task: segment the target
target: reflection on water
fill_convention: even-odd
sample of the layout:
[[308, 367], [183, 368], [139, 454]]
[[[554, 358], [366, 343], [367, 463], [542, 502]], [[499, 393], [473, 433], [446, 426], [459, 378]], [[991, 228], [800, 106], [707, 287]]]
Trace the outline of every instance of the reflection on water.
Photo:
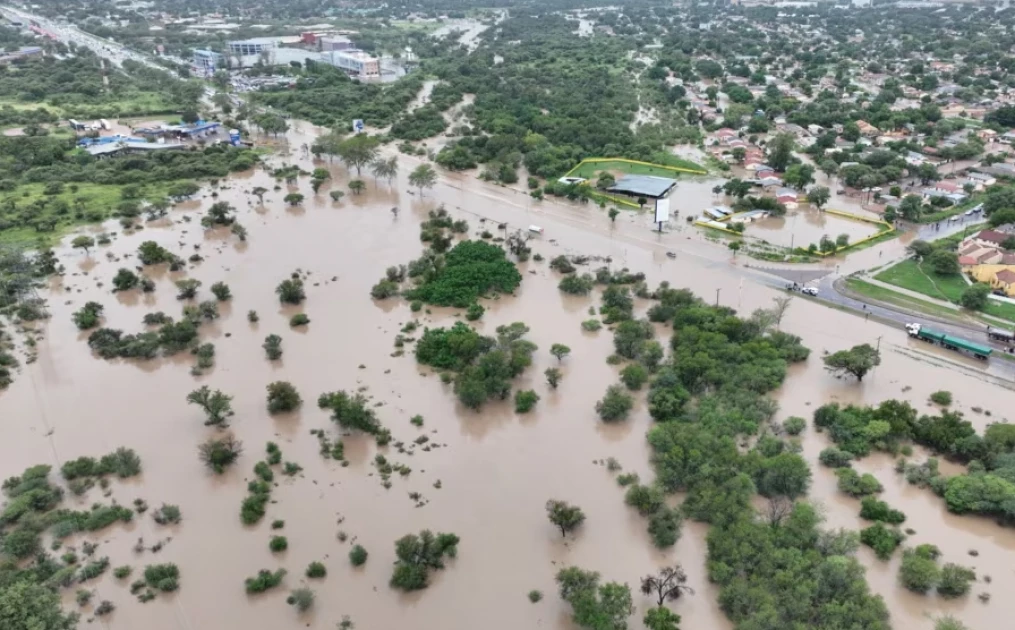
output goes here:
[[[686, 627], [730, 629], [706, 580], [704, 526], [688, 523], [676, 548], [660, 553], [648, 542], [644, 521], [623, 504], [622, 490], [598, 461], [614, 456], [627, 470], [651, 479], [645, 433], [651, 422], [642, 402], [626, 424], [604, 427], [593, 412], [594, 401], [619, 376], [604, 360], [613, 351], [610, 332], [584, 333], [579, 324], [598, 300], [561, 295], [547, 263], [527, 262], [518, 295], [487, 301], [481, 332], [512, 321], [528, 322], [540, 351], [517, 387], [535, 389], [542, 398], [534, 413], [519, 418], [508, 403], [489, 405], [480, 414], [458, 406], [450, 388], [408, 356], [392, 357], [394, 336], [413, 317], [426, 327], [456, 321], [449, 308], [413, 314], [403, 300], [374, 303], [368, 292], [387, 266], [404, 263], [422, 250], [417, 224], [438, 202], [469, 222], [472, 235], [503, 221], [512, 229], [538, 223], [545, 233], [530, 244], [547, 259], [564, 252], [611, 256], [615, 265], [645, 271], [653, 284], [666, 280], [745, 311], [769, 305], [775, 291], [748, 281], [726, 254], [679, 220], [662, 236], [651, 231], [650, 214], [626, 212], [613, 224], [601, 209], [558, 201], [534, 202], [524, 191], [481, 183], [471, 174], [449, 175], [422, 196], [408, 187], [407, 174], [419, 160], [403, 156], [396, 182], [372, 181], [362, 195], [347, 194], [351, 174], [338, 163], [312, 162], [295, 149], [287, 159], [307, 170], [323, 165], [333, 176], [316, 195], [303, 177], [296, 188], [307, 197], [297, 213], [288, 208], [265, 169], [244, 174], [217, 198], [232, 202], [250, 235], [244, 248], [228, 235], [200, 230], [197, 212], [214, 202], [208, 195], [172, 212], [170, 220], [118, 238], [87, 256], [64, 246], [58, 251], [71, 273], [48, 289], [53, 319], [43, 323], [38, 362], [27, 366], [0, 399], [5, 434], [0, 444], [0, 473], [9, 477], [30, 465], [107, 452], [122, 444], [138, 450], [146, 466], [143, 484], [112, 483], [115, 500], [179, 503], [185, 522], [170, 533], [147, 520], [88, 536], [114, 564], [178, 563], [183, 575], [181, 592], [141, 606], [108, 574], [95, 582], [96, 598], [114, 601], [117, 627], [161, 629], [290, 627], [296, 620], [283, 599], [312, 560], [325, 562], [329, 576], [319, 585], [313, 626], [330, 627], [346, 614], [363, 627], [492, 628], [572, 628], [566, 607], [554, 595], [553, 575], [562, 565], [575, 564], [628, 584], [665, 563], [683, 562], [697, 594], [675, 605]], [[814, 350], [809, 363], [795, 367], [778, 396], [781, 417], [810, 414], [825, 401], [874, 403], [900, 396], [922, 408], [930, 391], [950, 389], [962, 410], [980, 404], [1000, 419], [1015, 396], [968, 373], [918, 359], [896, 347], [907, 343], [902, 332], [803, 300], [794, 300], [782, 324]], [[194, 357], [185, 354], [140, 364], [94, 358], [70, 317], [88, 299], [105, 304], [105, 325], [136, 333], [146, 312], [180, 313], [173, 280], [187, 276], [202, 280], [201, 300], [215, 281], [229, 283], [234, 297], [219, 319], [202, 327], [202, 337], [216, 343], [215, 367], [197, 379], [188, 373]], [[1013, 532], [978, 519], [948, 516], [937, 496], [904, 485], [887, 457], [871, 457], [857, 465], [886, 484], [885, 500], [907, 513], [915, 543], [934, 542], [946, 560], [972, 565], [994, 581], [974, 588], [1000, 594], [1015, 586]], [[345, 439], [348, 468], [320, 457], [311, 429], [337, 430], [313, 402], [320, 392], [361, 389], [376, 402], [379, 418], [406, 445], [422, 434], [442, 448], [403, 454], [357, 435]], [[882, 563], [863, 551], [873, 589], [887, 598], [896, 627], [931, 627], [924, 613], [951, 611], [975, 628], [1015, 613], [1011, 598], [995, 597], [991, 604], [915, 597], [896, 586], [897, 561]], [[461, 535], [460, 554], [423, 594], [405, 598], [388, 587], [395, 538], [426, 527]], [[246, 449], [233, 471], [218, 478], [201, 467], [195, 446], [216, 433], [184, 398], [203, 383], [235, 396], [232, 429]], [[150, 296], [109, 294], [109, 281], [128, 254], [144, 240], [154, 240], [187, 259], [197, 245], [206, 260], [179, 273], [147, 269], [158, 288]], [[246, 482], [269, 439], [305, 472], [279, 481], [263, 523], [244, 528], [237, 517]], [[824, 503], [829, 526], [859, 527], [858, 503], [836, 493], [834, 476], [816, 462], [828, 439], [809, 428], [803, 436], [804, 454], [814, 467], [813, 497]], [[884, 337], [884, 363], [860, 385], [830, 376], [821, 366], [820, 354]], [[543, 505], [550, 498], [565, 499], [582, 507], [589, 518], [579, 535], [565, 541], [546, 521]], [[275, 379], [295, 383], [305, 402], [299, 413], [271, 418], [265, 408], [264, 387]], [[242, 582], [261, 568], [288, 568], [285, 589], [250, 599]], [[273, 287], [297, 269], [308, 275], [306, 302], [297, 309], [280, 307]], [[677, 199], [680, 212], [713, 203], [710, 178], [680, 180]], [[549, 391], [540, 375], [557, 361], [546, 351], [553, 342], [572, 347], [559, 390]], [[371, 463], [377, 452], [414, 470], [385, 491]], [[268, 552], [269, 522], [283, 518], [290, 547], [281, 557]], [[157, 559], [130, 551], [138, 536], [151, 542], [172, 535]], [[283, 360], [269, 363], [260, 345], [269, 333], [283, 337]], [[366, 566], [353, 570], [345, 556], [355, 541], [372, 554]], [[288, 139], [294, 148], [312, 140], [313, 127], [301, 122]], [[298, 310], [312, 319], [304, 332], [290, 330], [287, 319]], [[247, 192], [257, 185], [268, 189], [262, 208]], [[538, 606], [524, 598], [534, 588], [548, 595]], [[77, 510], [100, 497], [67, 498]], [[651, 602], [636, 594], [637, 618]], [[342, 202], [331, 202], [328, 191], [347, 190]], [[418, 509], [409, 492], [421, 492], [426, 504]], [[408, 423], [416, 413], [425, 417], [422, 429]], [[249, 309], [261, 315], [257, 325], [246, 320]], [[969, 414], [980, 430], [989, 418]]]

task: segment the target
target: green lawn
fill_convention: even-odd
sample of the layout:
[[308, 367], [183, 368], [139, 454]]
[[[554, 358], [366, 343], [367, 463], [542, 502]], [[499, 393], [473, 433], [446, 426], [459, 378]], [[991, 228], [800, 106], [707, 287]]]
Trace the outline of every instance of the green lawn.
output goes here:
[[[961, 276], [940, 276], [935, 274], [927, 267], [912, 260], [905, 260], [873, 276], [878, 280], [931, 297], [947, 301], [957, 305], [960, 304], [961, 296], [968, 286]], [[982, 310], [983, 315], [1010, 322], [1015, 322], [1015, 305], [988, 299], [988, 305]]]
[[960, 275], [950, 276], [942, 276], [934, 274], [930, 267], [912, 260], [905, 260], [879, 273], [874, 277], [878, 280], [935, 298], [958, 304], [962, 294], [969, 286]]
[[[44, 184], [29, 184], [20, 186], [12, 191], [0, 194], [0, 225], [17, 217], [27, 215], [33, 220], [43, 218], [57, 219], [56, 229], [52, 232], [39, 232], [31, 227], [0, 229], [0, 243], [35, 243], [50, 244], [57, 240], [67, 231], [75, 226], [105, 220], [113, 216], [117, 206], [123, 199], [121, 193], [123, 186], [81, 183], [65, 185], [62, 193], [55, 195], [43, 195]], [[175, 182], [162, 182], [142, 186], [142, 198], [150, 201], [166, 197], [166, 190]], [[57, 213], [52, 207], [52, 201], [60, 198], [70, 206], [66, 213]], [[49, 200], [49, 205], [40, 211], [30, 206], [41, 198]], [[13, 200], [17, 205], [16, 211], [10, 211], [6, 200]]]
[[853, 278], [848, 278], [845, 285], [855, 293], [877, 301], [934, 316], [948, 318], [956, 318], [958, 311], [949, 308], [901, 294], [894, 291]]
[[[639, 164], [633, 164], [621, 161], [607, 161], [603, 162], [591, 162], [583, 164], [569, 175], [589, 179], [594, 179], [599, 171], [612, 171], [637, 175], [652, 175], [664, 177], [674, 177], [682, 174], [660, 166], [650, 166]], [[665, 159], [665, 165], [680, 168], [706, 170], [701, 165], [672, 156]]]

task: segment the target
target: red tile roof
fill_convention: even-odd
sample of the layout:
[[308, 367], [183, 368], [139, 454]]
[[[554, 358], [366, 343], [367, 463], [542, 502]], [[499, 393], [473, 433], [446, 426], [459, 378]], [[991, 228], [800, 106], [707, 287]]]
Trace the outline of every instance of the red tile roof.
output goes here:
[[999, 244], [1000, 244], [1009, 238], [1009, 235], [992, 230], [983, 230], [976, 235], [977, 239]]
[[1015, 284], [1015, 271], [1005, 269], [996, 273], [996, 277], [998, 281], [1006, 285], [1010, 285]]

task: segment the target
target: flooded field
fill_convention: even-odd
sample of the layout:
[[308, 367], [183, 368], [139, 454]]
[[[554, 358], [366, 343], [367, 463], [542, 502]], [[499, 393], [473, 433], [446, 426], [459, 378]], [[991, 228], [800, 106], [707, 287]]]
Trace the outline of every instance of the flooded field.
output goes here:
[[[351, 175], [336, 163], [313, 163], [294, 149], [293, 158], [305, 169], [324, 165], [333, 177], [315, 196], [306, 177], [295, 187], [307, 197], [302, 206], [288, 207], [263, 170], [231, 176], [210, 196], [179, 206], [165, 219], [86, 254], [65, 245], [57, 251], [67, 271], [44, 291], [53, 317], [42, 324], [38, 361], [23, 368], [0, 398], [4, 440], [0, 441], [0, 475], [11, 476], [30, 466], [131, 447], [143, 458], [144, 474], [136, 480], [111, 483], [112, 497], [127, 506], [136, 498], [180, 505], [184, 522], [166, 529], [146, 518], [67, 541], [74, 546], [91, 539], [113, 565], [176, 562], [182, 571], [180, 591], [141, 605], [112, 574], [94, 581], [95, 601], [109, 599], [118, 607], [105, 626], [146, 630], [332, 628], [346, 614], [361, 628], [409, 627], [459, 629], [574, 628], [552, 580], [559, 567], [575, 564], [636, 588], [640, 577], [666, 564], [683, 563], [696, 594], [673, 605], [687, 628], [730, 629], [705, 576], [705, 526], [687, 522], [678, 545], [662, 553], [650, 545], [643, 519], [623, 504], [623, 492], [601, 461], [614, 456], [625, 469], [651, 480], [644, 394], [629, 420], [614, 427], [599, 422], [592, 405], [618, 374], [604, 359], [612, 352], [612, 334], [583, 332], [579, 325], [597, 299], [562, 295], [546, 262], [524, 262], [518, 295], [485, 302], [481, 333], [510, 322], [526, 322], [540, 351], [516, 387], [538, 391], [542, 399], [533, 412], [519, 417], [509, 403], [488, 404], [480, 414], [461, 407], [448, 387], [408, 356], [392, 357], [398, 329], [418, 315], [422, 325], [447, 325], [456, 315], [443, 308], [414, 315], [405, 300], [372, 301], [368, 292], [389, 265], [402, 264], [420, 253], [419, 221], [439, 203], [470, 224], [471, 235], [505, 221], [512, 228], [538, 224], [545, 233], [529, 244], [547, 259], [564, 252], [613, 257], [614, 264], [645, 272], [652, 286], [663, 280], [744, 311], [769, 305], [776, 291], [754, 283], [723, 251], [679, 220], [671, 233], [652, 234], [650, 214], [625, 213], [614, 224], [596, 207], [533, 201], [523, 192], [482, 184], [469, 173], [448, 174], [424, 197], [408, 192], [407, 174], [419, 161], [404, 155], [395, 185], [368, 181], [368, 191], [333, 204], [327, 192], [345, 187]], [[994, 415], [968, 414], [980, 430], [1012, 409], [1015, 393], [986, 379], [980, 368], [937, 359], [911, 346], [903, 332], [798, 298], [781, 324], [813, 350], [777, 393], [780, 419], [796, 414], [810, 419], [815, 407], [828, 401], [873, 403], [903, 397], [922, 410], [931, 391], [949, 389], [964, 412], [976, 404]], [[873, 590], [885, 596], [896, 628], [931, 628], [930, 614], [952, 612], [973, 627], [986, 628], [1015, 613], [1015, 601], [1002, 595], [1015, 587], [1015, 532], [976, 518], [949, 516], [937, 496], [904, 484], [887, 457], [870, 457], [857, 468], [875, 473], [886, 487], [884, 499], [905, 513], [916, 533], [907, 544], [934, 542], [946, 560], [969, 565], [994, 579], [973, 587], [996, 595], [986, 606], [972, 596], [954, 601], [912, 595], [896, 585], [898, 556], [888, 564], [860, 551]], [[235, 296], [221, 307], [221, 318], [201, 327], [201, 338], [216, 345], [215, 367], [194, 378], [190, 354], [140, 363], [96, 358], [70, 318], [88, 299], [105, 305], [105, 326], [139, 333], [143, 314], [161, 310], [176, 317], [182, 308], [172, 281], [184, 277], [202, 280], [199, 299], [209, 299], [208, 286], [224, 280]], [[423, 434], [442, 448], [407, 455], [358, 435], [344, 438], [348, 468], [321, 457], [312, 429], [339, 432], [314, 401], [323, 392], [361, 389], [374, 400], [380, 421], [407, 445]], [[426, 590], [406, 596], [388, 587], [396, 538], [426, 528], [460, 535], [459, 554]], [[234, 396], [230, 431], [244, 442], [245, 453], [225, 475], [215, 476], [197, 460], [197, 445], [220, 431], [203, 426], [201, 411], [185, 402], [187, 393], [203, 384]], [[264, 521], [249, 528], [239, 524], [239, 505], [268, 440], [279, 443], [285, 459], [304, 467], [295, 478], [278, 477]], [[110, 280], [120, 266], [134, 268], [138, 244], [152, 239], [185, 259], [198, 251], [205, 259], [176, 273], [154, 269], [155, 293], [110, 293]], [[802, 445], [815, 474], [810, 496], [824, 504], [828, 526], [859, 528], [858, 502], [837, 493], [834, 475], [816, 462], [828, 439], [808, 427]], [[821, 367], [820, 354], [880, 338], [884, 363], [860, 385], [832, 377]], [[201, 212], [218, 199], [232, 202], [249, 232], [248, 241], [198, 225]], [[576, 536], [565, 539], [546, 520], [544, 503], [553, 497], [581, 506], [588, 519]], [[269, 416], [265, 407], [265, 385], [281, 379], [295, 384], [305, 403], [295, 414]], [[306, 275], [307, 300], [299, 307], [281, 307], [273, 288], [297, 269]], [[242, 582], [262, 569], [288, 569], [282, 588], [251, 598]], [[548, 390], [541, 373], [558, 362], [547, 351], [554, 342], [572, 347], [559, 390]], [[711, 181], [680, 180], [677, 206], [712, 203]], [[372, 462], [378, 452], [413, 469], [385, 490]], [[318, 592], [314, 611], [301, 617], [284, 601], [289, 590], [305, 583]], [[270, 522], [282, 518], [290, 549], [280, 554], [269, 552]], [[281, 335], [285, 355], [277, 362], [266, 361], [261, 344], [267, 334]], [[138, 538], [168, 541], [158, 555], [131, 551]], [[346, 554], [356, 542], [371, 553], [365, 567], [353, 569]], [[310, 561], [322, 561], [329, 571], [325, 580], [307, 580], [302, 575]], [[638, 628], [651, 600], [636, 593], [631, 628]], [[64, 502], [78, 509], [102, 499], [98, 489]], [[312, 320], [306, 329], [290, 329], [288, 319], [302, 311]], [[257, 185], [269, 189], [262, 207], [248, 191]], [[289, 141], [296, 148], [311, 139], [295, 130]], [[531, 605], [525, 593], [541, 589], [546, 599]], [[417, 413], [425, 419], [420, 429], [408, 422]], [[420, 492], [422, 507], [408, 493]]]
[[820, 211], [806, 204], [802, 204], [797, 208], [789, 209], [785, 215], [780, 217], [773, 216], [747, 224], [746, 234], [783, 247], [806, 247], [813, 242], [817, 246], [824, 235], [834, 241], [841, 235], [846, 234], [850, 243], [877, 233], [875, 225], [849, 219]]

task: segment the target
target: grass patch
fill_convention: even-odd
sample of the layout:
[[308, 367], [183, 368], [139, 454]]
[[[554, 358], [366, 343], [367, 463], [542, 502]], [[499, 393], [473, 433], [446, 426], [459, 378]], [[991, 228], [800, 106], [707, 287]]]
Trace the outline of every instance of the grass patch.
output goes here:
[[855, 293], [873, 300], [941, 318], [955, 319], [958, 313], [956, 310], [921, 300], [854, 278], [848, 278], [845, 286]]
[[982, 199], [982, 195], [977, 194], [972, 196], [964, 202], [960, 204], [946, 208], [936, 212], [922, 215], [919, 218], [918, 223], [925, 224], [934, 223], [962, 213], [980, 203]]
[[875, 276], [877, 280], [931, 297], [958, 304], [962, 294], [970, 286], [960, 275], [948, 276], [936, 275], [926, 264], [907, 259], [879, 273]]
[[[87, 183], [65, 184], [61, 193], [56, 195], [43, 195], [44, 183], [19, 185], [15, 190], [0, 194], [0, 224], [24, 212], [31, 212], [34, 218], [53, 218], [57, 223], [53, 232], [39, 232], [29, 226], [0, 230], [0, 243], [39, 242], [50, 244], [56, 241], [67, 231], [78, 225], [100, 222], [111, 218], [119, 203], [123, 201], [122, 190], [125, 186]], [[168, 181], [142, 185], [142, 198], [150, 201], [166, 197], [166, 192], [175, 182]], [[25, 207], [42, 198], [48, 199], [49, 203], [40, 213]], [[54, 207], [53, 200], [61, 200], [67, 204], [67, 210], [60, 215]], [[21, 207], [11, 212], [5, 203], [9, 199]], [[71, 189], [76, 185], [76, 192]]]
[[612, 171], [636, 175], [651, 175], [663, 177], [672, 177], [682, 174], [665, 166], [703, 171], [707, 170], [699, 164], [673, 156], [663, 154], [652, 156], [661, 162], [653, 165], [645, 164], [634, 164], [622, 161], [584, 162], [567, 174], [569, 176], [590, 179], [596, 178], [599, 171]]

